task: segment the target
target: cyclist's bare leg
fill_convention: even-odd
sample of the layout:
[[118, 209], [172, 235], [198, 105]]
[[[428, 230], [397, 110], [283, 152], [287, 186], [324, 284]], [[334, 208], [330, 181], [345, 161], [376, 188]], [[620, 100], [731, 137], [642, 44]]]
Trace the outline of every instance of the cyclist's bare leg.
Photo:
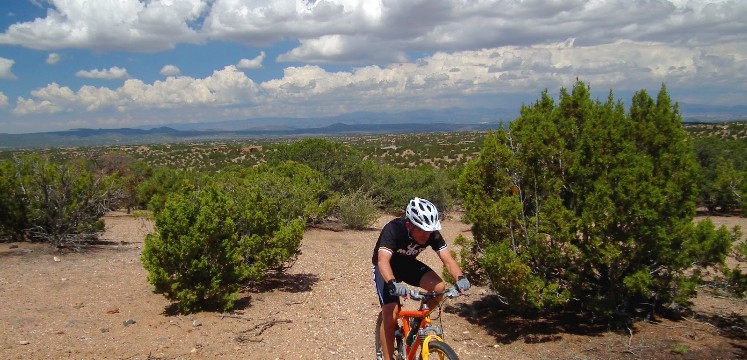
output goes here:
[[383, 354], [385, 360], [393, 359], [392, 358], [394, 347], [394, 332], [400, 307], [398, 303], [383, 304], [381, 308], [382, 314], [382, 324], [383, 330], [381, 333], [382, 337], [381, 341]]
[[[446, 286], [445, 282], [441, 278], [435, 271], [430, 271], [423, 275], [420, 281], [420, 287], [427, 291], [434, 292], [441, 291], [445, 290]], [[431, 309], [438, 304], [443, 296], [440, 296], [428, 302], [428, 305]]]

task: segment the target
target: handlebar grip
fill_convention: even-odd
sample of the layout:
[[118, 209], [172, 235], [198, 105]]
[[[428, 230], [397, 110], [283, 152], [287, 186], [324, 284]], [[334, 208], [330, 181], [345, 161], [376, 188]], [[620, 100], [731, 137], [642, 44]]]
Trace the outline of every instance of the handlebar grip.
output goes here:
[[419, 300], [423, 299], [423, 297], [420, 293], [420, 292], [416, 290], [410, 289], [408, 293], [411, 299], [415, 300]]

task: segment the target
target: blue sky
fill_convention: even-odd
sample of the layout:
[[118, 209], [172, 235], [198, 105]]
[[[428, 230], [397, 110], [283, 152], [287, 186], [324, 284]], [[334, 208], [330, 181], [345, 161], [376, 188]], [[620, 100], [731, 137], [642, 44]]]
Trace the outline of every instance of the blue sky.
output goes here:
[[628, 100], [634, 91], [644, 89], [654, 95], [665, 82], [674, 101], [684, 105], [724, 106], [713, 110], [722, 118], [746, 118], [747, 78], [747, 1], [647, 0], [127, 0], [0, 0], [0, 132], [21, 133], [86, 128], [154, 127], [166, 124], [208, 122], [245, 119], [249, 128], [253, 119], [268, 117], [320, 117], [363, 111], [394, 112], [455, 107], [519, 108], [522, 102], [534, 102], [545, 88], [555, 97], [561, 87], [571, 87], [577, 78], [589, 84], [595, 97], [605, 98], [611, 88], [621, 100]]

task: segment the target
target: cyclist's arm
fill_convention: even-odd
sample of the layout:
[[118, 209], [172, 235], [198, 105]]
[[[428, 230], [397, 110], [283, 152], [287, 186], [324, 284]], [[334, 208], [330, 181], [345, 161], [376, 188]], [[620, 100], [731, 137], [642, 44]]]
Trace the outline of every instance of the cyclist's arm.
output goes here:
[[[448, 249], [444, 249], [437, 253], [440, 259], [451, 275], [454, 279], [458, 279], [459, 277], [463, 275], [461, 269], [453, 257]], [[381, 253], [378, 255], [381, 256]]]
[[392, 255], [389, 251], [379, 250], [378, 253], [377, 267], [385, 283], [395, 279], [391, 265], [391, 261]]

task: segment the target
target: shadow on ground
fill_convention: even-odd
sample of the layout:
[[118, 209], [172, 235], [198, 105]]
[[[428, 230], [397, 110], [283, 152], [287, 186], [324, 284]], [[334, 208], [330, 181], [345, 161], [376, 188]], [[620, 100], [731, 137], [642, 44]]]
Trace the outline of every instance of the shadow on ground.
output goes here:
[[247, 290], [253, 293], [260, 293], [274, 290], [293, 293], [307, 292], [312, 290], [313, 286], [319, 281], [319, 277], [314, 274], [298, 274], [276, 273], [270, 273], [263, 281], [250, 285]]
[[[520, 316], [508, 311], [506, 306], [495, 296], [487, 296], [474, 302], [446, 306], [445, 311], [462, 317], [482, 327], [501, 344], [510, 344], [518, 341], [530, 344], [553, 342], [560, 342], [568, 334], [600, 339], [602, 345], [607, 343], [602, 338], [614, 330], [606, 322], [596, 321], [590, 316], [575, 312], [561, 312], [539, 316]], [[696, 315], [693, 320], [671, 315], [654, 320], [636, 322], [628, 329], [618, 331], [622, 338], [632, 337], [628, 332], [637, 333], [641, 327], [652, 326], [660, 326], [666, 333], [669, 328], [691, 329], [693, 321], [715, 328], [720, 336], [728, 338], [726, 342], [708, 344], [704, 349], [691, 350], [667, 336], [645, 340], [648, 346], [624, 345], [620, 342], [614, 351], [616, 355], [608, 354], [608, 359], [645, 358], [653, 360], [669, 359], [673, 356], [682, 359], [747, 359], [747, 321], [745, 317], [734, 314], [729, 316], [721, 315]], [[584, 344], [594, 351], [596, 342], [584, 340]], [[659, 322], [666, 319], [666, 324]]]
[[454, 313], [486, 329], [499, 343], [508, 344], [519, 340], [528, 343], [540, 343], [560, 340], [563, 334], [575, 334], [587, 336], [597, 336], [610, 330], [606, 324], [594, 323], [593, 319], [578, 313], [564, 312], [539, 317], [530, 315], [520, 316], [509, 312], [504, 304], [500, 302], [498, 297], [486, 296], [470, 304], [461, 304], [448, 306], [445, 311]]
[[[699, 314], [694, 316], [696, 320], [710, 324], [719, 329], [720, 334], [735, 340], [747, 340], [747, 318], [736, 314], [725, 315], [715, 314], [707, 315]], [[743, 350], [746, 346], [742, 346]]]
[[[519, 340], [530, 343], [552, 341], [560, 334], [573, 334], [587, 336], [595, 336], [607, 332], [612, 329], [606, 322], [596, 321], [593, 317], [576, 312], [561, 312], [539, 316], [533, 315], [519, 315], [509, 312], [499, 298], [494, 296], [486, 296], [481, 299], [473, 302], [447, 306], [445, 311], [456, 314], [487, 329], [499, 342], [508, 343]], [[724, 315], [709, 315], [699, 314], [694, 316], [697, 321], [708, 324], [718, 329], [720, 334], [738, 341], [747, 340], [747, 318], [738, 314]], [[660, 317], [675, 322], [686, 320], [676, 314], [667, 314]], [[621, 333], [626, 333], [628, 329], [622, 329]], [[632, 327], [634, 330], [635, 322]]]
[[[245, 292], [256, 294], [275, 290], [286, 292], [295, 293], [311, 291], [314, 284], [316, 284], [319, 280], [318, 276], [311, 274], [296, 274], [274, 273], [269, 275], [264, 281], [248, 285]], [[251, 306], [252, 296], [248, 295], [237, 299], [234, 304], [234, 309], [244, 309]], [[173, 316], [181, 314], [178, 303], [173, 303], [165, 307], [163, 314], [167, 316]], [[222, 310], [207, 303], [200, 311], [222, 312]]]

